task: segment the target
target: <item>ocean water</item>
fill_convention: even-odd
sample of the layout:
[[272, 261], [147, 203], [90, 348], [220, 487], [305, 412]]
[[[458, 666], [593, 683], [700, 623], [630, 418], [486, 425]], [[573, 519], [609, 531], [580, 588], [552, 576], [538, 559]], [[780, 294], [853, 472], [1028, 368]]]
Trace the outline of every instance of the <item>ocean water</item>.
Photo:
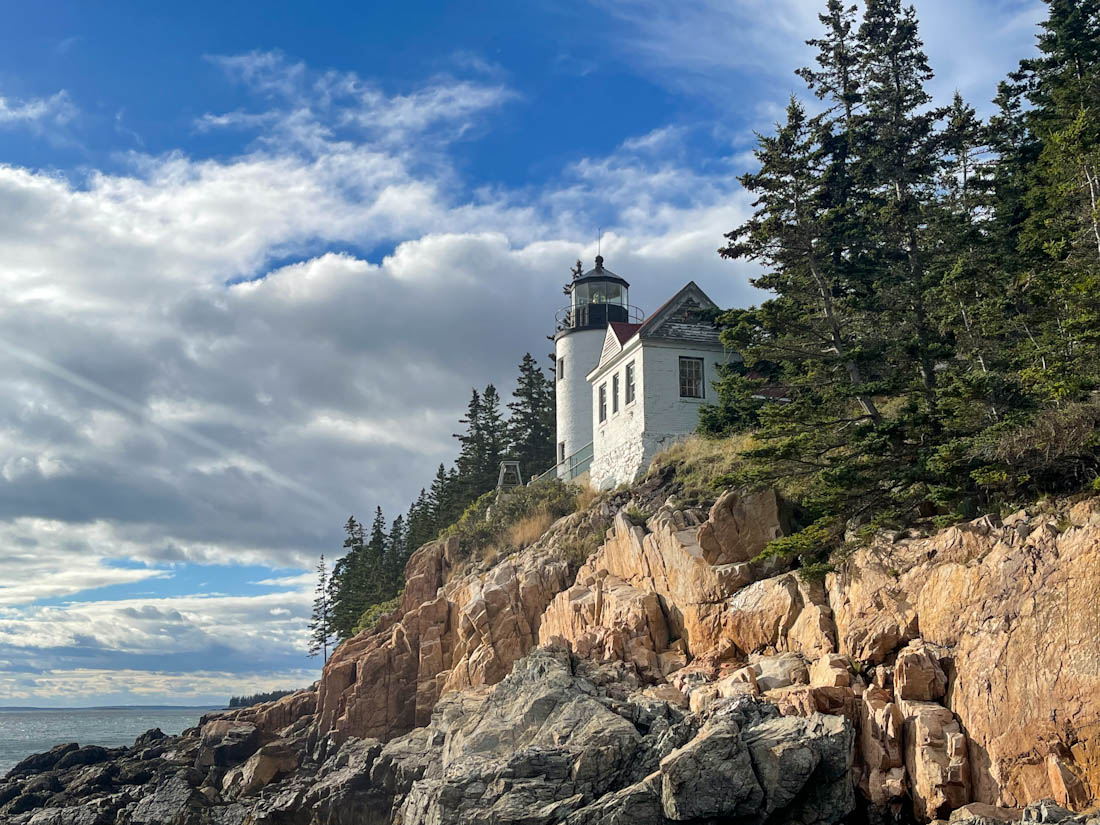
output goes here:
[[0, 778], [19, 761], [30, 754], [45, 751], [58, 744], [77, 742], [81, 745], [93, 744], [111, 747], [133, 744], [135, 738], [149, 729], [159, 727], [165, 734], [179, 734], [186, 728], [194, 726], [202, 715], [217, 708], [208, 707], [194, 708], [123, 707], [116, 708], [0, 710]]

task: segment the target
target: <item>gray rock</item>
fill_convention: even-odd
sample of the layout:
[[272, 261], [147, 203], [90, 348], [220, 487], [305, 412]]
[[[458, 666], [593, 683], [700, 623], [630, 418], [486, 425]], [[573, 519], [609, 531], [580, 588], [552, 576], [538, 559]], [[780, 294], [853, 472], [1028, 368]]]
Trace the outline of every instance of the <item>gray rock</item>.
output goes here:
[[181, 771], [156, 787], [154, 792], [138, 801], [129, 813], [128, 822], [134, 825], [192, 825], [198, 818], [198, 814], [210, 804], [195, 786], [194, 777], [187, 771]]
[[66, 743], [55, 747], [45, 752], [29, 756], [18, 763], [6, 774], [7, 778], [38, 773], [54, 768], [59, 760], [69, 753], [79, 748], [78, 743]]
[[73, 767], [99, 764], [121, 754], [121, 750], [114, 750], [94, 745], [90, 745], [70, 751], [62, 756], [56, 764], [56, 770], [66, 770]]
[[765, 795], [753, 771], [752, 762], [737, 722], [731, 715], [710, 721], [698, 736], [663, 759], [660, 764], [662, 809], [666, 817], [673, 820], [686, 820], [708, 817], [738, 817], [753, 814], [762, 808]]

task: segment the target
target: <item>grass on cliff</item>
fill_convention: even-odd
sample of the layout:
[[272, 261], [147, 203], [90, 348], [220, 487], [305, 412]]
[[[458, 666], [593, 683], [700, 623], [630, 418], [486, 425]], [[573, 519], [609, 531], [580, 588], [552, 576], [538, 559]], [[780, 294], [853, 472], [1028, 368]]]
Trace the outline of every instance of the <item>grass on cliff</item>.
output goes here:
[[463, 558], [476, 558], [489, 567], [499, 558], [526, 547], [541, 537], [553, 522], [590, 504], [593, 497], [576, 485], [567, 484], [555, 479], [498, 493], [494, 491], [485, 494], [471, 504], [456, 523], [442, 532], [440, 538], [458, 537]]
[[751, 434], [739, 434], [733, 436], [717, 438], [694, 435], [678, 442], [658, 454], [654, 459], [648, 472], [648, 476], [662, 475], [671, 472], [680, 488], [680, 497], [689, 503], [700, 503], [713, 499], [729, 485], [730, 476], [738, 465], [741, 453], [755, 445]]

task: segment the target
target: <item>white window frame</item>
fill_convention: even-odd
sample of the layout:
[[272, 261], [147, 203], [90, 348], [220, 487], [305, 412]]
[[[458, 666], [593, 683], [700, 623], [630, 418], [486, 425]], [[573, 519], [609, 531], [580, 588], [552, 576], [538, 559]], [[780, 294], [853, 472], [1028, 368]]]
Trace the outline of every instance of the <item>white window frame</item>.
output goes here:
[[601, 425], [607, 421], [607, 382], [600, 383], [598, 391], [598, 421]]
[[620, 383], [620, 376], [617, 371], [612, 377], [612, 389], [611, 393], [612, 403], [612, 415], [618, 414], [620, 407], [619, 399]]
[[[678, 365], [679, 396], [681, 399], [696, 400], [701, 400], [705, 399], [705, 374], [704, 359], [700, 357], [686, 356], [679, 356]], [[698, 394], [685, 394], [685, 371], [684, 369], [686, 364], [698, 364], [698, 376], [694, 377], [698, 382]]]
[[624, 406], [629, 406], [636, 401], [636, 374], [635, 361], [631, 360], [625, 367], [625, 379], [624, 383], [625, 385]]

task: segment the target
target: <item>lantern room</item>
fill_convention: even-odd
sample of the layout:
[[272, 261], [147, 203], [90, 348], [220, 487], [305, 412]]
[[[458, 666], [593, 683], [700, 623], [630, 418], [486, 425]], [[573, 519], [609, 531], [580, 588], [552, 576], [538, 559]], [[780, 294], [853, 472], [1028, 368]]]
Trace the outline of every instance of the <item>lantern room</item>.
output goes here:
[[570, 296], [570, 304], [558, 313], [558, 333], [564, 333], [576, 330], [605, 329], [610, 322], [634, 323], [641, 321], [641, 312], [629, 304], [629, 285], [627, 281], [604, 267], [602, 255], [595, 258], [595, 268], [583, 274], [578, 274], [565, 288], [565, 293]]

